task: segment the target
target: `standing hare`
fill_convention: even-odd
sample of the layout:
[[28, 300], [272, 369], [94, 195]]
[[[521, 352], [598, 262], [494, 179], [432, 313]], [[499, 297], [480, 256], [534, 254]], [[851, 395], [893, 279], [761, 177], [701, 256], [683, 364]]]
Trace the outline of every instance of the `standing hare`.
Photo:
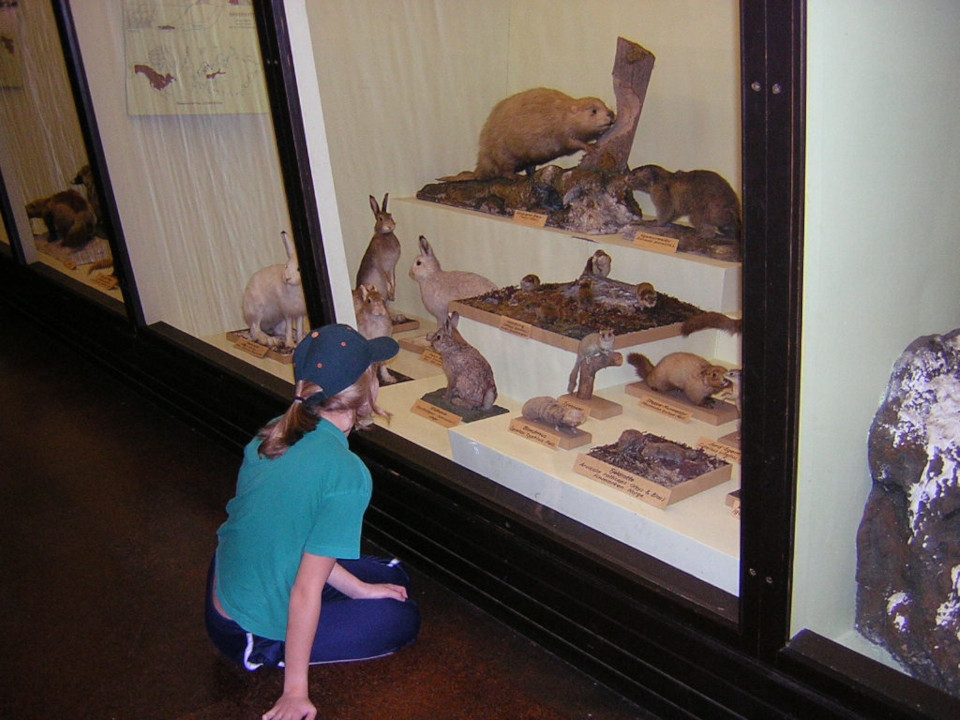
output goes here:
[[[372, 285], [361, 285], [352, 292], [357, 324], [357, 330], [364, 338], [371, 340], [377, 337], [392, 336], [393, 324], [387, 309], [386, 303], [378, 289]], [[377, 370], [381, 385], [392, 384], [396, 382], [396, 378], [391, 374], [384, 363], [379, 363]]]
[[419, 241], [421, 253], [416, 259], [410, 270], [409, 274], [419, 285], [422, 302], [428, 312], [436, 318], [439, 328], [446, 321], [449, 303], [454, 300], [471, 297], [497, 289], [496, 285], [488, 279], [478, 274], [466, 271], [443, 271], [426, 238], [421, 235]]
[[373, 196], [369, 196], [369, 202], [375, 218], [374, 234], [361, 260], [356, 279], [356, 287], [374, 285], [384, 300], [389, 302], [395, 300], [396, 287], [395, 270], [401, 254], [401, 245], [394, 232], [396, 224], [387, 208], [389, 193], [384, 195], [381, 207]]
[[303, 326], [306, 309], [301, 283], [300, 271], [295, 249], [284, 230], [281, 234], [288, 258], [287, 263], [267, 266], [252, 275], [245, 289], [242, 303], [244, 320], [248, 324], [251, 337], [255, 342], [271, 347], [295, 347], [303, 335]]
[[453, 311], [436, 332], [428, 336], [431, 346], [441, 355], [447, 383], [444, 399], [452, 405], [469, 409], [490, 410], [498, 396], [492, 368], [488, 362], [477, 349], [467, 343], [456, 330], [459, 319], [458, 313]]

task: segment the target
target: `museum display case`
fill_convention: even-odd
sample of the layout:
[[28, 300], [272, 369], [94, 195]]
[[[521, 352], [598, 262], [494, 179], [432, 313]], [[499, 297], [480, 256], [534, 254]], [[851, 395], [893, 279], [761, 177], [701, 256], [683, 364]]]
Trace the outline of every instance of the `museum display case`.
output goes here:
[[[383, 369], [380, 401], [393, 417], [350, 439], [375, 476], [367, 533], [539, 642], [665, 717], [951, 717], [958, 705], [941, 687], [919, 680], [857, 632], [857, 532], [871, 484], [866, 437], [894, 362], [915, 336], [947, 332], [959, 324], [945, 255], [956, 224], [944, 212], [957, 181], [948, 117], [959, 89], [916, 82], [920, 67], [956, 64], [957, 12], [931, 0], [911, 11], [788, 1], [504, 0], [482, 3], [307, 0], [211, 3], [59, 1], [19, 7], [19, 33], [39, 21], [64, 68], [57, 85], [28, 71], [35, 106], [22, 111], [1, 87], [5, 123], [21, 113], [24, 139], [0, 141], [4, 226], [11, 252], [0, 256], [11, 302], [47, 322], [204, 431], [235, 449], [290, 396], [290, 348], [309, 326], [337, 320], [382, 333], [384, 309], [403, 351]], [[40, 258], [26, 205], [77, 163], [93, 166], [118, 284], [93, 290], [125, 299], [123, 321], [103, 321], [54, 276], [86, 273]], [[615, 113], [590, 149], [537, 161], [536, 173], [481, 178], [484, 123], [499, 101], [539, 86], [598, 101]], [[664, 207], [689, 181], [677, 171], [710, 170], [734, 194], [740, 217], [704, 229], [703, 213], [673, 218]], [[898, 175], [924, 176], [934, 156], [944, 189], [915, 188], [911, 204], [931, 219], [923, 234], [931, 254], [901, 252], [919, 221], [869, 214], [875, 193], [899, 194]], [[28, 121], [56, 106], [51, 87], [60, 87], [80, 128], [47, 148], [25, 135], [47, 125]], [[477, 289], [450, 302], [456, 325], [442, 332], [432, 308], [448, 280]], [[906, 61], [891, 76], [873, 73], [903, 32], [913, 38]], [[898, 137], [922, 111], [932, 129], [912, 146]], [[449, 403], [448, 383], [467, 397], [465, 378], [482, 386], [471, 407]], [[892, 89], [916, 101], [891, 109], [885, 101]], [[898, 169], [873, 163], [877, 141]], [[497, 137], [529, 127], [511, 120]]]
[[[714, 254], [665, 250], [635, 240], [645, 224], [621, 230], [539, 226], [520, 216], [498, 216], [421, 199], [420, 188], [474, 166], [480, 131], [492, 107], [503, 98], [529, 88], [553, 87], [573, 97], [592, 96], [623, 113], [629, 106], [616, 96], [615, 57], [623, 41], [656, 57], [627, 159], [629, 168], [654, 163], [675, 169], [711, 168], [728, 180], [740, 195], [740, 14], [736, 2], [664, 7], [649, 3], [565, 4], [562, 12], [551, 12], [541, 3], [495, 3], [476, 7], [438, 3], [413, 3], [385, 10], [383, 3], [307, 3], [300, 23], [306, 68], [294, 54], [307, 137], [322, 124], [329, 146], [329, 170], [336, 195], [334, 233], [324, 230], [325, 248], [342, 243], [346, 260], [335, 296], [349, 292], [374, 228], [367, 197], [387, 194], [401, 250], [391, 311], [415, 319], [419, 327], [399, 334], [404, 353], [391, 367], [410, 380], [383, 388], [381, 399], [393, 414], [388, 430], [594, 530], [602, 537], [657, 558], [730, 595], [739, 593], [739, 522], [727, 496], [738, 488], [738, 464], [727, 479], [665, 509], [655, 505], [666, 493], [641, 491], [633, 480], [624, 485], [585, 476], [574, 469], [579, 452], [616, 440], [625, 429], [640, 428], [691, 447], [737, 432], [736, 414], [705, 420], [627, 394], [627, 387], [640, 379], [627, 361], [596, 374], [595, 396], [618, 408], [618, 415], [602, 419], [596, 410], [580, 428], [591, 441], [581, 450], [558, 448], [552, 434], [517, 430], [523, 404], [536, 396], [565, 396], [579, 338], [526, 323], [505, 332], [501, 316], [459, 304], [459, 333], [489, 361], [496, 381], [498, 416], [466, 422], [421, 399], [446, 384], [441, 360], [425, 338], [438, 324], [421, 299], [421, 284], [411, 276], [425, 237], [442, 270], [478, 273], [499, 288], [517, 288], [525, 274], [537, 274], [544, 284], [574, 282], [598, 248], [612, 260], [609, 278], [631, 285], [650, 282], [660, 294], [739, 318], [741, 273], [737, 248]], [[712, 329], [682, 337], [676, 325], [647, 339], [619, 330], [615, 348], [623, 357], [640, 351], [657, 360], [678, 351], [695, 353], [731, 368], [740, 366], [740, 337]], [[644, 218], [657, 216], [648, 196], [637, 192]], [[419, 32], [442, 38], [437, 44], [409, 42]], [[558, 167], [576, 167], [582, 153], [556, 160]], [[373, 53], [358, 37], [384, 37]], [[600, 329], [599, 302], [587, 332]], [[638, 314], [630, 303], [624, 315]]]
[[[232, 333], [248, 327], [244, 305], [245, 289], [255, 274], [267, 268], [297, 261], [255, 24], [252, 5], [123, 2], [72, 5], [73, 22], [103, 140], [104, 159], [111, 171], [116, 209], [126, 231], [126, 246], [145, 325], [161, 325], [242, 358], [258, 368], [290, 382], [289, 352], [264, 346], [262, 356], [248, 354]], [[299, 301], [298, 318], [306, 316], [301, 286], [291, 286], [290, 295]], [[273, 267], [268, 290], [285, 283]], [[270, 351], [282, 360], [276, 363], [264, 356]]]

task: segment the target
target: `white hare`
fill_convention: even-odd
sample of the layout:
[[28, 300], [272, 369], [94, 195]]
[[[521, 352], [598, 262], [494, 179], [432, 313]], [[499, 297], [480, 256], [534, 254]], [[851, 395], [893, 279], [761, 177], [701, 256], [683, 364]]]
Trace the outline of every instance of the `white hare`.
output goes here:
[[284, 230], [281, 234], [288, 258], [287, 263], [267, 266], [252, 275], [245, 289], [242, 302], [244, 321], [248, 324], [251, 337], [255, 342], [274, 348], [283, 347], [294, 348], [302, 337], [306, 306], [302, 288], [300, 270], [294, 246]]
[[409, 274], [419, 285], [422, 302], [427, 311], [436, 318], [438, 327], [442, 326], [447, 318], [449, 303], [454, 300], [476, 296], [495, 290], [497, 286], [490, 280], [476, 273], [465, 271], [443, 271], [426, 237], [420, 235], [419, 242], [421, 253], [416, 259], [410, 270]]

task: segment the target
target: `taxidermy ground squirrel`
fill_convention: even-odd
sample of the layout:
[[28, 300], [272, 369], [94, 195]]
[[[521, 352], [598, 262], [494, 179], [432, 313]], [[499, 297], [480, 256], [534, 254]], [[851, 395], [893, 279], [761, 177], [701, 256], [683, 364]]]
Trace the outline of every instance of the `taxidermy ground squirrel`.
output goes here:
[[721, 234], [739, 238], [741, 221], [738, 197], [728, 182], [717, 173], [706, 170], [681, 171], [671, 172], [657, 165], [644, 165], [633, 170], [631, 174], [635, 188], [649, 194], [657, 215], [656, 226], [663, 226], [686, 215], [700, 237], [708, 238]]
[[727, 368], [712, 364], [698, 355], [684, 352], [676, 352], [667, 355], [655, 365], [641, 353], [629, 353], [627, 360], [635, 368], [639, 377], [645, 380], [650, 388], [662, 392], [681, 390], [694, 405], [703, 405], [707, 397], [731, 384], [726, 378]]
[[531, 175], [536, 166], [579, 151], [590, 151], [590, 142], [600, 137], [614, 122], [615, 114], [599, 98], [587, 97], [575, 99], [555, 89], [539, 87], [520, 92], [501, 101], [494, 106], [480, 134], [477, 165], [474, 172], [465, 171], [456, 176], [440, 179], [448, 181], [483, 180], [503, 176], [512, 176], [525, 170]]
[[607, 355], [614, 351], [615, 333], [611, 328], [602, 328], [598, 331], [587, 335], [579, 342], [575, 364], [569, 378], [567, 392], [572, 393], [577, 385], [577, 377], [581, 367], [586, 359], [602, 355]]

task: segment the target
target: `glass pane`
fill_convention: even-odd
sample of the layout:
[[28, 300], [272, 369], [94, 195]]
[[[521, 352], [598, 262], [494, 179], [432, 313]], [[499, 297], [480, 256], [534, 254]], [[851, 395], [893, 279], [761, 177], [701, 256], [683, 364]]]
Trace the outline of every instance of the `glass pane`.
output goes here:
[[[930, 68], [956, 66], [960, 59], [960, 7], [951, 4], [833, 3], [820, 1], [808, 4], [808, 85], [806, 227], [800, 441], [792, 631], [809, 630], [934, 683], [954, 694], [960, 693], [960, 601], [957, 582], [960, 563], [960, 525], [957, 468], [957, 360], [923, 368], [933, 355], [911, 352], [903, 361], [917, 370], [913, 379], [894, 373], [902, 354], [918, 337], [947, 335], [960, 325], [955, 257], [960, 224], [952, 199], [960, 192], [960, 142], [955, 112], [960, 102], [960, 82], [930, 72]], [[878, 212], [885, 197], [904, 211]]]
[[[329, 256], [336, 296], [343, 300], [358, 282], [363, 255], [376, 246], [376, 216], [386, 197], [400, 248], [390, 312], [418, 322], [411, 330], [396, 318], [393, 328], [405, 351], [388, 369], [407, 380], [385, 387], [380, 395], [394, 416], [388, 428], [539, 503], [538, 519], [556, 511], [604, 534], [598, 553], [624, 547], [644, 552], [734, 596], [739, 590], [739, 524], [730, 495], [739, 485], [738, 463], [722, 464], [718, 474], [699, 464], [701, 443], [718, 453], [737, 448], [738, 416], [734, 403], [711, 402], [708, 411], [676, 392], [637, 396], [629, 391], [640, 382], [629, 353], [643, 353], [653, 364], [681, 351], [730, 369], [740, 363], [740, 335], [711, 328], [681, 337], [678, 324], [659, 317], [650, 325], [670, 331], [644, 335], [628, 327], [651, 309], [636, 300], [639, 284], [652, 284], [655, 315], [675, 300], [687, 304], [684, 319], [711, 310], [733, 325], [740, 313], [740, 270], [737, 243], [714, 237], [704, 243], [685, 216], [671, 246], [649, 195], [634, 185], [611, 202], [628, 217], [616, 226], [601, 222], [539, 227], [550, 205], [506, 205], [498, 192], [535, 184], [509, 180], [471, 207], [473, 197], [456, 206], [416, 198], [439, 178], [475, 170], [481, 128], [496, 102], [531, 88], [545, 87], [575, 98], [593, 97], [639, 123], [624, 158], [629, 169], [653, 163], [669, 171], [702, 169], [716, 172], [739, 193], [741, 157], [739, 7], [736, 2], [490, 2], [316, 2], [287, 8], [308, 135], [329, 150], [329, 166], [314, 162], [326, 248], [332, 253], [342, 241], [345, 258]], [[435, 395], [447, 386], [438, 353], [422, 352], [438, 322], [421, 296], [440, 282], [410, 275], [422, 250], [421, 235], [444, 271], [475, 272], [493, 283], [493, 309], [459, 306], [459, 331], [491, 366], [497, 390], [496, 415], [462, 418]], [[585, 380], [577, 364], [580, 339], [608, 322], [617, 322], [614, 356], [607, 346], [579, 355], [606, 358], [608, 367], [590, 369], [591, 390], [572, 401], [591, 416], [572, 430], [549, 422], [556, 405], [523, 419], [521, 410], [532, 398], [580, 395]], [[585, 179], [561, 192], [552, 184], [543, 196], [588, 216], [591, 201], [606, 202], [613, 190], [593, 192]], [[578, 458], [600, 446], [616, 445], [626, 429], [649, 433], [606, 457], [625, 461], [635, 472], [583, 467]], [[506, 311], [528, 273], [541, 279], [532, 319], [510, 317]], [[561, 299], [571, 299], [585, 308], [577, 330], [557, 330]], [[518, 110], [521, 120], [504, 119], [494, 143], [514, 132], [547, 135]], [[551, 121], [570, 136], [597, 137], [574, 127], [574, 106], [564, 104]], [[597, 251], [612, 260], [610, 275], [577, 283]], [[628, 71], [646, 50], [656, 59], [646, 88]], [[584, 153], [538, 162], [565, 170], [578, 166]], [[456, 293], [476, 295], [462, 276], [448, 276]], [[620, 165], [612, 184], [633, 178]], [[619, 103], [616, 88], [621, 80], [631, 89]], [[353, 322], [353, 308], [340, 306], [339, 317]], [[636, 454], [645, 448], [649, 462], [642, 471]], [[630, 295], [615, 311], [618, 291]], [[620, 56], [618, 36], [631, 42]], [[630, 206], [634, 199], [642, 210], [642, 222]], [[465, 184], [483, 193], [492, 185]], [[359, 322], [373, 317], [363, 308]]]
[[100, 219], [102, 213], [89, 170], [89, 163], [51, 4], [6, 2], [0, 8], [0, 122], [3, 128], [0, 155], [4, 169], [4, 178], [28, 262], [39, 261], [118, 300], [123, 299], [112, 273], [111, 251]]
[[[286, 333], [263, 320], [264, 330], [270, 330], [271, 356], [262, 358], [246, 353], [239, 333], [248, 327], [243, 308], [245, 289], [255, 272], [275, 265], [281, 272], [289, 260], [284, 236], [293, 242], [251, 3], [137, 2], [84, 2], [71, 5], [136, 284], [147, 324], [163, 323], [235, 355], [282, 378], [291, 379]], [[271, 282], [283, 284], [282, 273], [271, 271]], [[299, 284], [293, 289], [303, 305]]]

